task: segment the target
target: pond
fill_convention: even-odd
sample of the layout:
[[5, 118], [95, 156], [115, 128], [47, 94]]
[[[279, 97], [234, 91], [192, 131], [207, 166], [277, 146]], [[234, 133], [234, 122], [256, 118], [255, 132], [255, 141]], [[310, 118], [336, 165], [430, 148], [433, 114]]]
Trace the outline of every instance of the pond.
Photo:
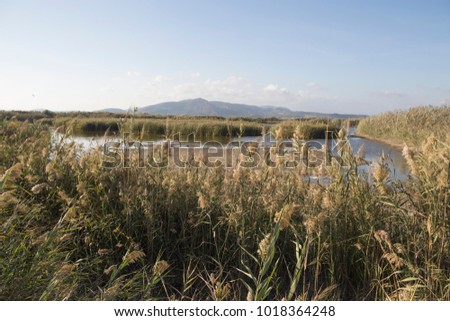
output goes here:
[[[383, 154], [391, 172], [391, 177], [402, 181], [407, 179], [409, 172], [408, 167], [403, 157], [400, 149], [381, 142], [359, 137], [354, 134], [354, 128], [350, 128], [348, 140], [355, 154], [361, 148], [365, 149], [364, 158], [369, 165], [360, 165], [358, 169], [369, 171], [373, 170], [371, 164], [378, 162]], [[248, 136], [230, 139], [225, 137], [210, 139], [199, 139], [196, 145], [205, 146], [214, 146], [218, 148], [225, 148], [233, 145], [239, 141], [244, 142], [256, 142], [263, 145], [267, 140], [269, 144], [275, 144], [275, 139], [268, 135], [269, 138], [260, 136]], [[108, 137], [91, 134], [82, 135], [78, 134], [69, 138], [69, 140], [81, 145], [83, 149], [88, 149], [99, 146], [103, 146], [108, 141], [121, 141], [123, 137], [113, 136]], [[178, 147], [186, 147], [195, 145], [194, 141], [186, 138], [174, 141]], [[163, 137], [145, 137], [144, 141], [158, 143], [163, 141]], [[325, 139], [317, 139], [309, 141], [322, 145], [325, 143]]]

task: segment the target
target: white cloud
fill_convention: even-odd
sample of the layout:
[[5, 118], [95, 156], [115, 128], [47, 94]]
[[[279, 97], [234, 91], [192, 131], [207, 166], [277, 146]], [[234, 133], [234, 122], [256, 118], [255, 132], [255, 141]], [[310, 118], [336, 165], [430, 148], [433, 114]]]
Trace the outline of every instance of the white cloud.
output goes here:
[[162, 82], [170, 80], [170, 78], [164, 75], [159, 74], [154, 77], [152, 81], [155, 83], [162, 83]]
[[320, 87], [317, 83], [313, 82], [310, 82], [307, 84], [308, 88], [315, 90], [319, 90], [321, 89], [321, 85]]
[[287, 90], [285, 88], [281, 88], [279, 85], [273, 84], [269, 84], [263, 88], [264, 91], [269, 92], [287, 93]]
[[140, 72], [136, 71], [128, 71], [127, 74], [128, 77], [138, 77], [142, 74]]

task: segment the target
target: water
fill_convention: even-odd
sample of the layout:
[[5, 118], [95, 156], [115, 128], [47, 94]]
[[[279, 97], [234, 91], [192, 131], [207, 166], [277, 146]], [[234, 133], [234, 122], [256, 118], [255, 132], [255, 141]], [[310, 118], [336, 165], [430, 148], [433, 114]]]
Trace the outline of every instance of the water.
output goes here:
[[[392, 176], [401, 180], [406, 180], [409, 173], [409, 169], [407, 165], [405, 160], [402, 155], [402, 151], [399, 149], [383, 143], [355, 136], [350, 136], [349, 141], [352, 147], [353, 151], [357, 152], [360, 147], [364, 145], [365, 153], [365, 160], [372, 164], [380, 161], [380, 157], [384, 154], [386, 161], [390, 169]], [[365, 165], [359, 167], [366, 168], [370, 170], [369, 166]]]
[[[387, 144], [381, 142], [375, 141], [353, 135], [355, 130], [351, 128], [349, 133], [348, 140], [355, 154], [363, 146], [365, 151], [364, 158], [368, 163], [368, 165], [360, 165], [359, 169], [371, 172], [372, 168], [371, 164], [375, 163], [380, 161], [380, 157], [384, 154], [385, 160], [390, 169], [392, 177], [401, 180], [406, 180], [409, 174], [409, 170], [400, 150]], [[114, 136], [110, 136], [77, 135], [67, 139], [82, 146], [83, 149], [90, 149], [98, 146], [102, 146], [106, 141], [120, 141], [122, 137]], [[231, 142], [230, 146], [239, 142], [236, 137], [231, 140], [223, 137], [218, 139], [213, 139], [200, 141], [200, 146], [214, 146], [218, 148], [222, 148]], [[264, 138], [261, 136], [246, 136], [239, 139], [242, 142], [257, 142], [263, 145], [265, 140], [270, 144], [275, 144], [274, 139], [268, 136]], [[175, 142], [176, 146], [183, 147], [193, 146], [194, 142], [189, 142], [187, 141]], [[161, 137], [145, 137], [144, 141], [151, 141], [156, 143], [164, 141]], [[325, 139], [316, 139], [310, 141], [320, 143], [321, 145], [325, 143]]]
[[[384, 155], [386, 163], [389, 167], [392, 177], [396, 178], [403, 181], [407, 179], [409, 173], [409, 169], [405, 160], [402, 155], [402, 151], [398, 148], [381, 142], [368, 139], [356, 136], [354, 128], [351, 128], [348, 136], [348, 140], [355, 154], [356, 154], [361, 147], [365, 151], [364, 158], [368, 163], [368, 165], [360, 165], [358, 169], [366, 170], [370, 172], [372, 171], [372, 164], [380, 162], [380, 158]], [[325, 139], [317, 139], [313, 141], [323, 144], [325, 143]]]

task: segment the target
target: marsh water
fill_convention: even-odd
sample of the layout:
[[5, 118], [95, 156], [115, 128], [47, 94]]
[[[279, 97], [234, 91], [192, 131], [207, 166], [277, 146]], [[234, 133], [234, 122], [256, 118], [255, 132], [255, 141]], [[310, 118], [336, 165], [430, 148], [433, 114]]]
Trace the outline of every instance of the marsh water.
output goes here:
[[[358, 166], [362, 170], [371, 171], [371, 164], [380, 161], [380, 157], [384, 154], [385, 160], [389, 167], [391, 172], [391, 177], [401, 180], [406, 180], [408, 176], [409, 171], [400, 149], [381, 142], [359, 137], [355, 133], [354, 128], [350, 128], [348, 135], [348, 140], [355, 154], [363, 147], [364, 153], [364, 158], [368, 164]], [[226, 137], [207, 139], [198, 139], [201, 146], [214, 146], [218, 148], [225, 148], [232, 145], [240, 140], [242, 142], [256, 142], [260, 144], [265, 142], [267, 138], [260, 136], [247, 136], [239, 138], [234, 138], [230, 139]], [[108, 141], [120, 141], [123, 137], [113, 136], [108, 137], [91, 134], [79, 134], [69, 138], [76, 143], [81, 145], [83, 149], [89, 149], [94, 147], [101, 146]], [[176, 141], [178, 147], [183, 147], [193, 146], [187, 138]], [[151, 141], [156, 143], [164, 141], [162, 137], [144, 137], [143, 141]], [[316, 139], [309, 141], [321, 144], [325, 144], [325, 139]], [[273, 143], [274, 139], [270, 136], [269, 142]]]

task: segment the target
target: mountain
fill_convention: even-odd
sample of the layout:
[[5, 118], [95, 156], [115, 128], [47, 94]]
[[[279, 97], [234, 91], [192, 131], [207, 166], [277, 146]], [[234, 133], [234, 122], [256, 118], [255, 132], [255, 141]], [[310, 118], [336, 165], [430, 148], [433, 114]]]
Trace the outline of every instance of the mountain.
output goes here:
[[[266, 117], [287, 118], [324, 117], [337, 118], [346, 118], [363, 117], [366, 115], [342, 114], [335, 113], [331, 114], [312, 112], [294, 111], [284, 107], [268, 106], [260, 106], [213, 101], [209, 101], [201, 98], [196, 99], [192, 99], [173, 102], [166, 102], [147, 106], [139, 108], [138, 112], [143, 113], [161, 115], [176, 115], [199, 116], [243, 117], [268, 118]], [[126, 112], [126, 110], [112, 108], [108, 108], [101, 111], [114, 112]]]
[[106, 109], [98, 110], [98, 112], [117, 113], [126, 113], [127, 111], [128, 110], [124, 110], [119, 108], [104, 108]]

